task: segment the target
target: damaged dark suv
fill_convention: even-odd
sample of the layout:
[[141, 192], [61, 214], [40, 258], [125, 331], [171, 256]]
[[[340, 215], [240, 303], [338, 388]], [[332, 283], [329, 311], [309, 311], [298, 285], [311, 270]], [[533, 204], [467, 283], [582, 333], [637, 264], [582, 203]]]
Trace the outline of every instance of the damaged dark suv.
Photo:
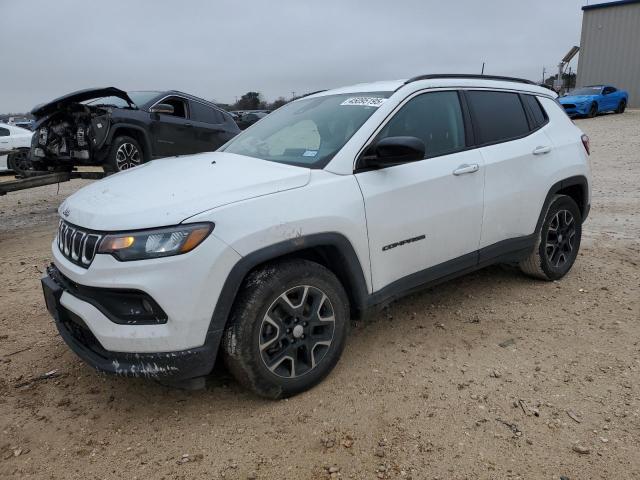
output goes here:
[[34, 170], [57, 169], [82, 165], [102, 166], [107, 173], [128, 169], [155, 158], [196, 153], [215, 150], [241, 131], [229, 113], [200, 98], [177, 91], [140, 91], [126, 92], [113, 87], [102, 88], [82, 90], [63, 96], [32, 110], [36, 123], [31, 146], [31, 159]]

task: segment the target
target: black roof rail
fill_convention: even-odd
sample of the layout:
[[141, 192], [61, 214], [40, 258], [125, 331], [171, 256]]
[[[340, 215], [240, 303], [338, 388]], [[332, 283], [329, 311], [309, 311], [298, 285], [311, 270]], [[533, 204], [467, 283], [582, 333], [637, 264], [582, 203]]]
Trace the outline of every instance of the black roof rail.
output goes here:
[[491, 75], [469, 74], [429, 74], [412, 77], [404, 82], [405, 85], [416, 81], [423, 80], [447, 78], [464, 79], [494, 80], [508, 81], [527, 84], [536, 85], [535, 82], [525, 79], [513, 77]]
[[319, 90], [307, 93], [304, 94], [294, 98], [294, 100], [297, 100], [303, 98], [323, 92], [327, 91], [327, 89], [321, 89], [323, 90]]

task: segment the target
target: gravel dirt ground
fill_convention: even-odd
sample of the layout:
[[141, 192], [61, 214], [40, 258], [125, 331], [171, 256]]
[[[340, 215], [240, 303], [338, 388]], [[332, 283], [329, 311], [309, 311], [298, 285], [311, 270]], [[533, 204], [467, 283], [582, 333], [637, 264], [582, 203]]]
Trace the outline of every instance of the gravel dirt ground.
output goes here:
[[[148, 381], [98, 375], [73, 355], [57, 334], [43, 302], [38, 279], [50, 258], [50, 244], [57, 224], [56, 209], [63, 199], [85, 183], [80, 181], [7, 195], [0, 199], [0, 478], [252, 479], [394, 478], [407, 479], [639, 479], [640, 469], [640, 110], [576, 121], [591, 138], [594, 181], [592, 212], [585, 226], [582, 251], [571, 273], [560, 282], [544, 283], [524, 277], [515, 268], [496, 266], [464, 277], [397, 302], [355, 325], [340, 365], [321, 385], [292, 399], [276, 402], [259, 399], [242, 390], [223, 370], [217, 371], [206, 390], [193, 392], [173, 390]], [[48, 379], [38, 376], [55, 371]]]

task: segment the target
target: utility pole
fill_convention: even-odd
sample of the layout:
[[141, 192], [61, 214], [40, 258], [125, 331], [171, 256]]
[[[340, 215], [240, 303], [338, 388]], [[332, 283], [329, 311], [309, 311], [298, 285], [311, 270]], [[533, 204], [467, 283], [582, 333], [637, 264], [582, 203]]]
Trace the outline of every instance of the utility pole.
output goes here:
[[290, 92], [292, 93], [292, 100], [295, 99], [295, 91]]
[[545, 82], [546, 69], [543, 65], [542, 74], [542, 82], [540, 83], [544, 84]]
[[484, 61], [482, 64], [481, 75], [484, 75], [485, 63]]

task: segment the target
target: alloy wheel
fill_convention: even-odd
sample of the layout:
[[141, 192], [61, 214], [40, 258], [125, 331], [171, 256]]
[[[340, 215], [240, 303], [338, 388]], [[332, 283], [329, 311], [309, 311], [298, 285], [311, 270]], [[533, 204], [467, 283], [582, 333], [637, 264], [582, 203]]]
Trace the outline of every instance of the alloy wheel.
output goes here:
[[560, 210], [554, 215], [549, 224], [547, 235], [545, 252], [550, 265], [556, 268], [562, 268], [569, 260], [573, 252], [576, 232], [576, 223], [572, 214], [567, 210]]
[[321, 290], [313, 286], [301, 285], [292, 288], [280, 295], [270, 306], [264, 316], [260, 327], [259, 342], [259, 350], [264, 365], [275, 375], [286, 378], [294, 378], [302, 376], [314, 369], [324, 358], [332, 343], [335, 330], [335, 316], [332, 304], [327, 295]]
[[15, 169], [19, 172], [23, 172], [32, 169], [32, 163], [27, 153], [23, 151], [19, 151], [13, 154], [13, 165]]
[[119, 171], [125, 170], [140, 165], [141, 161], [140, 153], [137, 147], [131, 143], [127, 142], [121, 144], [117, 150], [116, 155], [116, 164]]

